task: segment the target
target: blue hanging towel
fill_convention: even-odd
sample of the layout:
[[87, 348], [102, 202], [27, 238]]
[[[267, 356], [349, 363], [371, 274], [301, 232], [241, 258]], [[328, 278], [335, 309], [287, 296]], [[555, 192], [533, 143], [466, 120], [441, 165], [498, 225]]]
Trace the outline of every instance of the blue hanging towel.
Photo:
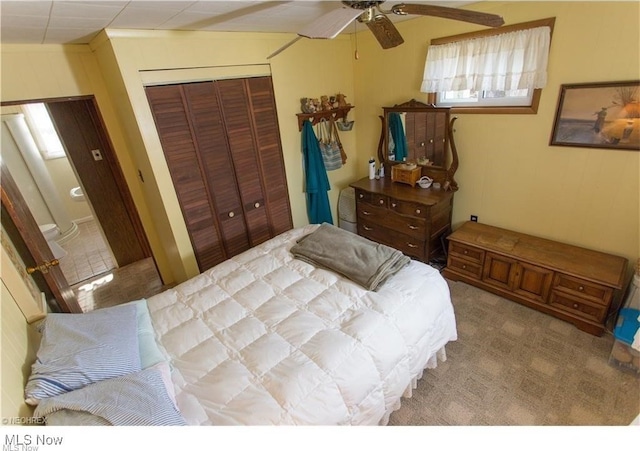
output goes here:
[[400, 114], [395, 112], [389, 113], [389, 129], [391, 133], [395, 146], [395, 161], [403, 161], [407, 156], [407, 144], [406, 137]]
[[304, 121], [302, 133], [302, 148], [305, 177], [305, 187], [308, 217], [311, 224], [321, 224], [325, 222], [333, 225], [332, 215], [327, 192], [331, 189], [318, 141], [310, 121]]

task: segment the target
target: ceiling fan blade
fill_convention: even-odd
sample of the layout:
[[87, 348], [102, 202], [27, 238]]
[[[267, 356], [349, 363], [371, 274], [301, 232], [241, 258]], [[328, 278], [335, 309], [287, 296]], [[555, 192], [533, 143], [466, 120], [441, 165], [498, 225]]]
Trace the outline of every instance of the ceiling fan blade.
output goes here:
[[455, 8], [429, 5], [413, 4], [399, 4], [392, 7], [392, 12], [396, 14], [407, 14], [433, 16], [478, 24], [491, 27], [498, 27], [504, 24], [503, 17], [493, 14], [485, 13]]
[[309, 38], [313, 38], [330, 39], [334, 38], [356, 18], [362, 14], [362, 10], [342, 7], [331, 11], [318, 18], [298, 32], [299, 35]]
[[385, 15], [379, 14], [372, 20], [366, 23], [366, 24], [381, 45], [383, 49], [393, 48], [405, 42], [395, 26]]
[[277, 55], [289, 47], [294, 44], [299, 40], [303, 38], [302, 36], [298, 36], [292, 40], [272, 53], [268, 56], [267, 55], [267, 59], [271, 59], [273, 57]]

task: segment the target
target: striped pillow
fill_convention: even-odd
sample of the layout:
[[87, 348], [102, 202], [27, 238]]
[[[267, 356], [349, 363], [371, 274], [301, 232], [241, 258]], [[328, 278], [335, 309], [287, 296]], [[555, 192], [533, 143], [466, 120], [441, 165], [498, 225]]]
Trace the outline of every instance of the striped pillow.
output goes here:
[[138, 341], [136, 305], [131, 304], [79, 314], [49, 314], [44, 322], [41, 344], [25, 389], [25, 403], [36, 406], [39, 400], [72, 391], [92, 383], [140, 371], [141, 367]]

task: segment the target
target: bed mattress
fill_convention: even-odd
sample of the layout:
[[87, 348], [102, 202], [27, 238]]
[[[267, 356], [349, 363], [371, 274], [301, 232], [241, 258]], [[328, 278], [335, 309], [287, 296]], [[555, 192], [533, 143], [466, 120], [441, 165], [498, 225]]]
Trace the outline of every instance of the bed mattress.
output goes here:
[[318, 226], [312, 225], [288, 231], [173, 288], [147, 299], [158, 340], [165, 349], [171, 362], [178, 406], [187, 423], [193, 425], [384, 425], [403, 395], [407, 395], [425, 368], [436, 366], [438, 357], [444, 358], [444, 344], [457, 338], [454, 312], [446, 282], [434, 268], [414, 260], [375, 292], [370, 291], [336, 274], [293, 258], [289, 250], [297, 240]]

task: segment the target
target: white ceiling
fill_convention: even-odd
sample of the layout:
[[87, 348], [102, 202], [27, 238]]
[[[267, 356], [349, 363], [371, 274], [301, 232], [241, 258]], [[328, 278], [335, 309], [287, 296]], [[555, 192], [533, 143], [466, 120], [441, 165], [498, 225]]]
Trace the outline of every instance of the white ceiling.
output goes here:
[[[157, 30], [183, 30], [255, 32], [297, 32], [323, 14], [341, 6], [340, 1], [319, 1], [307, 0], [285, 1], [220, 1], [216, 0], [196, 1], [183, 0], [179, 1], [138, 0], [128, 1], [95, 0], [91, 1], [66, 1], [0, 0], [0, 42], [5, 43], [65, 44], [81, 44], [90, 42], [103, 28]], [[457, 7], [473, 2], [447, 1], [416, 1], [410, 3], [418, 3]], [[388, 9], [402, 0], [392, 0], [381, 6]], [[417, 16], [391, 16], [392, 20], [397, 21]], [[344, 32], [353, 32], [353, 27], [348, 27]]]

